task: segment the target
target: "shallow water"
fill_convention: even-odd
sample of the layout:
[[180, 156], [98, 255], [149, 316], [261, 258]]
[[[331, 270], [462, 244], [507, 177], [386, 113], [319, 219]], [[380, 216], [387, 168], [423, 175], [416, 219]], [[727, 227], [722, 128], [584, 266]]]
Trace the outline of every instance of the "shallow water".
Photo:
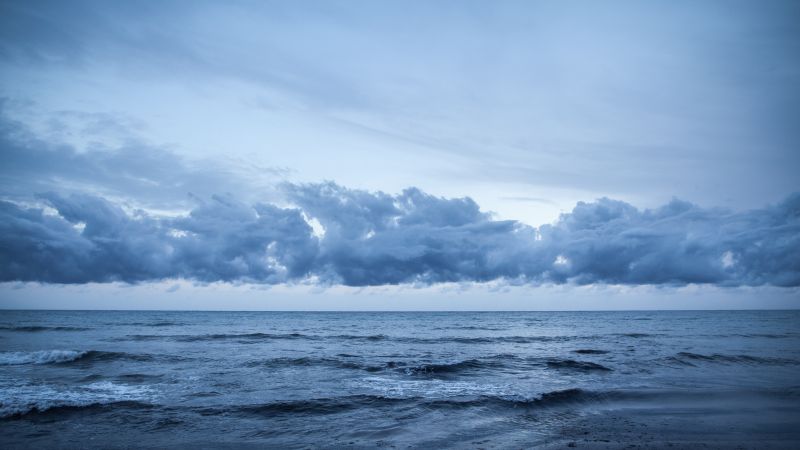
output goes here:
[[317, 446], [477, 446], [518, 447], [547, 442], [572, 422], [608, 411], [630, 409], [718, 413], [750, 411], [792, 438], [800, 411], [800, 311], [636, 312], [360, 313], [0, 311], [0, 446], [122, 447]]

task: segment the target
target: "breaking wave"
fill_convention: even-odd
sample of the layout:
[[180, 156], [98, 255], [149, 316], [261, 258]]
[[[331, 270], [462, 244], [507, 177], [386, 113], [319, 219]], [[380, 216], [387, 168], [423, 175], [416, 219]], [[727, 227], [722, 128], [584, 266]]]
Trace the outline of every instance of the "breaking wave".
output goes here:
[[133, 354], [121, 352], [112, 352], [91, 350], [87, 351], [65, 350], [41, 350], [43, 351], [21, 352], [0, 352], [0, 365], [34, 365], [57, 364], [87, 363], [105, 361], [121, 360], [144, 361], [151, 361], [155, 359], [153, 355], [139, 354]]
[[602, 400], [612, 395], [587, 391], [574, 388], [545, 393], [533, 398], [525, 398], [517, 396], [487, 395], [465, 398], [461, 397], [433, 399], [415, 396], [403, 397], [380, 395], [353, 395], [340, 397], [309, 399], [290, 401], [280, 401], [254, 405], [236, 406], [216, 408], [203, 408], [200, 412], [205, 415], [228, 414], [234, 412], [243, 414], [273, 416], [282, 414], [327, 415], [365, 408], [391, 408], [401, 405], [416, 406], [428, 410], [490, 407], [495, 408], [545, 408], [596, 400]]
[[342, 359], [327, 357], [283, 357], [260, 360], [253, 360], [244, 364], [248, 367], [261, 367], [274, 369], [300, 367], [327, 367], [375, 372], [392, 371], [410, 376], [437, 378], [477, 374], [484, 371], [529, 369], [535, 367], [585, 372], [594, 371], [611, 371], [612, 369], [596, 363], [570, 359], [548, 358], [521, 358], [507, 353], [489, 356], [449, 362], [417, 362], [388, 360], [390, 361], [366, 361], [362, 359], [356, 360], [354, 355], [340, 355]]
[[57, 350], [42, 350], [44, 351], [22, 352], [4, 352], [0, 353], [0, 365], [14, 365], [37, 364], [54, 364], [74, 361], [81, 358], [87, 354], [87, 351]]
[[77, 410], [122, 405], [128, 407], [149, 407], [149, 401], [154, 397], [154, 392], [148, 386], [132, 386], [107, 382], [101, 382], [75, 387], [65, 391], [53, 386], [29, 385], [0, 388], [0, 419], [19, 418], [26, 415], [46, 412], [52, 414]]

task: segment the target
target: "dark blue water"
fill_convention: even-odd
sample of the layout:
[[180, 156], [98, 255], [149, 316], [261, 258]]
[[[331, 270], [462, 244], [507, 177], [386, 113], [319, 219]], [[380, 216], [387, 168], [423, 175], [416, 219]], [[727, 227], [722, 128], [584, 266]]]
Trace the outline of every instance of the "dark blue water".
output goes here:
[[794, 439], [800, 408], [800, 311], [676, 312], [324, 313], [213, 312], [90, 312], [0, 311], [0, 447], [222, 447], [385, 446], [444, 447], [527, 447], [550, 441], [574, 421], [601, 416], [609, 411], [669, 408], [701, 414], [721, 414], [745, 408], [762, 418], [775, 416], [775, 432]]

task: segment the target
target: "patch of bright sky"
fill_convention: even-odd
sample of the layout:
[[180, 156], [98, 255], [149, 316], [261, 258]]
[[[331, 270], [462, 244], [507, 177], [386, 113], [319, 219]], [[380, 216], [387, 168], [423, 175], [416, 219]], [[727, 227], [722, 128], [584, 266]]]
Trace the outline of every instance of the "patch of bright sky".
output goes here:
[[[551, 221], [578, 201], [607, 196], [645, 207], [661, 205], [675, 195], [703, 205], [751, 208], [778, 201], [797, 187], [800, 135], [793, 121], [800, 113], [800, 63], [795, 56], [800, 36], [797, 5], [787, 1], [760, 5], [747, 2], [515, 2], [327, 2], [323, 4], [176, 2], [157, 7], [116, 3], [18, 4], [43, 21], [7, 37], [8, 43], [29, 50], [35, 58], [7, 58], [0, 74], [0, 95], [33, 105], [33, 121], [61, 111], [116, 115], [140, 138], [193, 158], [236, 158], [256, 166], [289, 168], [292, 181], [333, 180], [348, 187], [396, 192], [411, 185], [447, 197], [471, 196], [486, 210], [535, 225]], [[104, 133], [66, 136], [79, 145], [119, 142], [121, 131], [108, 123]], [[7, 20], [27, 23], [10, 13]]]
[[751, 309], [792, 309], [797, 307], [798, 289], [766, 287], [723, 288], [712, 286], [661, 287], [592, 285], [588, 286], [508, 286], [502, 283], [472, 284], [448, 284], [428, 287], [396, 286], [354, 288], [341, 286], [326, 288], [304, 285], [234, 285], [219, 283], [198, 285], [184, 280], [128, 285], [115, 283], [76, 285], [45, 285], [34, 283], [0, 283], [0, 309], [45, 309], [252, 310], [298, 311], [306, 310], [361, 311], [409, 311], [556, 310], [632, 310]]

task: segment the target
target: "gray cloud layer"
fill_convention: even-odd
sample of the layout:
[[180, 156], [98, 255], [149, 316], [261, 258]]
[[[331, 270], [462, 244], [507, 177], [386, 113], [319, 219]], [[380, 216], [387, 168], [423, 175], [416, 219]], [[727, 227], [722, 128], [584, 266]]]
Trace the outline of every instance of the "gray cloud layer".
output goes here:
[[[2, 162], [0, 169], [0, 192], [5, 197], [23, 199], [33, 192], [90, 192], [99, 193], [106, 197], [134, 199], [136, 204], [162, 209], [185, 209], [193, 196], [208, 197], [217, 193], [236, 193], [239, 198], [249, 197], [249, 194], [267, 195], [271, 191], [262, 180], [280, 179], [288, 173], [288, 169], [238, 164], [234, 161], [190, 161], [164, 148], [146, 143], [133, 136], [126, 137], [121, 146], [107, 146], [96, 143], [83, 150], [49, 139], [38, 136], [24, 124], [9, 117], [6, 113], [6, 101], [0, 97], [0, 155]], [[102, 116], [84, 122], [83, 128], [92, 127], [121, 129], [123, 134], [128, 134], [127, 125], [112, 116]]]
[[[48, 214], [43, 208], [25, 208], [9, 202], [0, 202], [0, 262], [2, 282], [13, 280], [70, 283], [122, 281], [136, 282], [180, 277], [207, 282], [236, 281], [272, 284], [307, 280], [358, 286], [393, 284], [504, 280], [522, 283], [579, 283], [665, 284], [710, 283], [724, 285], [800, 286], [800, 193], [770, 208], [738, 213], [702, 208], [677, 200], [658, 209], [642, 211], [626, 203], [607, 199], [578, 204], [572, 212], [564, 215], [554, 224], [535, 228], [513, 221], [494, 221], [470, 199], [443, 199], [411, 188], [398, 195], [351, 190], [332, 183], [283, 186], [287, 196], [297, 207], [283, 208], [267, 204], [243, 204], [230, 197], [215, 196], [179, 218], [159, 218], [141, 211], [127, 212], [105, 199], [83, 193], [66, 196], [50, 193], [39, 196], [59, 214]], [[321, 222], [325, 234], [317, 237], [303, 213]]]
[[[0, 189], [5, 200], [0, 201], [0, 281], [35, 281], [51, 283], [138, 282], [176, 278], [206, 281], [269, 283], [306, 282], [355, 286], [503, 280], [513, 283], [592, 283], [682, 285], [688, 284], [800, 286], [800, 193], [793, 194], [777, 205], [747, 212], [709, 209], [676, 200], [658, 209], [640, 210], [630, 204], [605, 198], [580, 204], [553, 224], [534, 227], [519, 222], [495, 220], [470, 198], [442, 199], [412, 187], [397, 195], [349, 189], [331, 182], [310, 184], [281, 183], [269, 198], [256, 203], [249, 199], [261, 196], [248, 181], [218, 167], [188, 163], [168, 151], [132, 143], [119, 149], [81, 151], [37, 139], [24, 126], [0, 115]], [[165, 216], [130, 205], [153, 205], [176, 209], [192, 204], [190, 212]], [[275, 173], [266, 170], [261, 178], [275, 178]]]

